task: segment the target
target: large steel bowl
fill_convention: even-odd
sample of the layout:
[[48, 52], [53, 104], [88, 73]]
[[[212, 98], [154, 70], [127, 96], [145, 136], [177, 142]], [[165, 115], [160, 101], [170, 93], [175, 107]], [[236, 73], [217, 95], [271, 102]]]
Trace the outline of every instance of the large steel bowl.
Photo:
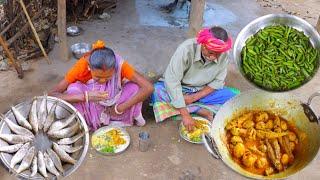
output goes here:
[[[312, 44], [314, 48], [318, 49], [320, 52], [320, 36], [314, 27], [304, 20], [298, 17], [292, 15], [282, 14], [270, 14], [265, 16], [260, 17], [254, 20], [244, 27], [238, 35], [234, 45], [233, 53], [233, 57], [238, 68], [243, 77], [249, 82], [255, 86], [261, 89], [262, 88], [256, 85], [250, 80], [246, 77], [242, 69], [241, 64], [242, 66], [241, 52], [245, 44], [246, 40], [263, 28], [272, 25], [284, 25], [292, 27], [300, 31], [303, 31], [305, 35], [309, 37]], [[319, 64], [316, 68], [314, 75], [306, 81], [299, 87], [301, 87], [311, 80], [315, 75], [319, 68]], [[317, 62], [320, 63], [320, 57]], [[283, 92], [285, 91], [280, 91]]]
[[[50, 109], [54, 102], [58, 101], [58, 105], [56, 109], [56, 119], [63, 119], [69, 116], [75, 112], [77, 112], [77, 118], [80, 123], [81, 129], [85, 134], [83, 137], [76, 142], [76, 145], [83, 145], [83, 149], [72, 154], [70, 156], [77, 160], [76, 165], [66, 164], [63, 167], [65, 171], [63, 178], [71, 174], [77, 170], [84, 160], [88, 150], [89, 144], [89, 132], [88, 127], [82, 115], [70, 104], [60, 99], [53, 97], [47, 96], [47, 108]], [[23, 102], [15, 106], [22, 114], [23, 116], [28, 117], [32, 102], [30, 99], [29, 101]], [[17, 175], [17, 178], [22, 179], [44, 179], [39, 173], [33, 177], [29, 177], [31, 171], [27, 170]], [[10, 169], [10, 162], [13, 154], [4, 153], [0, 153], [0, 158], [3, 163], [7, 169]], [[10, 134], [11, 132], [7, 124], [2, 121], [0, 123], [0, 133]], [[10, 109], [5, 115], [9, 119], [16, 123], [15, 117], [14, 116]], [[39, 107], [41, 102], [40, 102], [43, 96], [36, 97], [38, 101], [37, 106]], [[8, 145], [8, 143], [0, 139], [0, 146]], [[56, 179], [51, 173], [47, 173], [50, 174], [49, 179]], [[36, 143], [49, 143], [47, 142], [33, 142]]]
[[[317, 156], [320, 145], [320, 140], [319, 136], [320, 132], [319, 119], [310, 119], [310, 116], [306, 112], [306, 108], [314, 113], [310, 106], [311, 100], [315, 97], [320, 95], [320, 92], [314, 93], [309, 99], [307, 104], [300, 101], [294, 96], [288, 93], [270, 93], [259, 90], [251, 90], [238, 95], [224, 104], [215, 116], [209, 136], [203, 136], [205, 146], [208, 150], [215, 158], [220, 159], [228, 166], [235, 171], [240, 174], [247, 177], [257, 179], [284, 179], [295, 174], [305, 168]], [[295, 159], [292, 165], [282, 172], [266, 176], [257, 175], [245, 170], [237, 163], [233, 159], [227, 147], [227, 143], [225, 127], [229, 121], [244, 110], [264, 110], [273, 112], [279, 115], [295, 125], [299, 131], [298, 135], [300, 146], [301, 147], [295, 155]]]

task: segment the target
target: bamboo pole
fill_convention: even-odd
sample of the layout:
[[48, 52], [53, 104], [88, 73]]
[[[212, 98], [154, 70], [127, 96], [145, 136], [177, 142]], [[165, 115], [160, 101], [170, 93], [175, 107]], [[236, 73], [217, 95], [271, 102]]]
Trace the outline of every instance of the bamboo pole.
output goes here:
[[21, 80], [24, 76], [23, 71], [21, 65], [16, 62], [11, 52], [10, 51], [6, 42], [2, 37], [0, 34], [0, 43], [8, 58], [10, 63], [13, 65], [16, 70], [18, 74], [18, 76]]
[[195, 37], [195, 36], [200, 29], [202, 28], [203, 20], [204, 11], [205, 5], [205, 0], [192, 0], [191, 3], [191, 11], [189, 23], [189, 30], [188, 35], [190, 38]]
[[46, 61], [47, 59], [48, 64], [51, 64], [51, 62], [46, 52], [43, 47], [39, 37], [32, 22], [30, 17], [26, 9], [26, 7], [23, 1], [24, 0], [19, 0], [19, 2], [25, 14], [30, 25], [34, 35], [39, 46], [42, 52], [45, 57]]

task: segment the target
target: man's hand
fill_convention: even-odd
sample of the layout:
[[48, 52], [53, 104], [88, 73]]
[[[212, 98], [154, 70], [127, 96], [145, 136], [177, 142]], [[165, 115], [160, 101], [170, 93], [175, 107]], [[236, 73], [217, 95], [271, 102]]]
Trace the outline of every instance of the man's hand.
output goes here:
[[192, 104], [194, 101], [195, 103], [195, 101], [192, 95], [184, 95], [184, 98], [186, 105]]
[[108, 97], [108, 93], [105, 91], [89, 91], [88, 94], [89, 101], [94, 101], [94, 102], [106, 100]]
[[184, 125], [188, 131], [192, 131], [194, 127], [195, 123], [194, 120], [191, 115], [186, 115], [188, 116], [182, 116], [182, 120]]

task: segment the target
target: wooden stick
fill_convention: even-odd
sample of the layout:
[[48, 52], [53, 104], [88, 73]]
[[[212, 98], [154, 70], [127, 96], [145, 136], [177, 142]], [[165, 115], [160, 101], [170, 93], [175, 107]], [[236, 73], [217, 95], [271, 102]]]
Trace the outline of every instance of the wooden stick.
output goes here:
[[58, 21], [58, 33], [60, 48], [60, 53], [61, 59], [66, 61], [69, 59], [68, 56], [67, 38], [66, 31], [66, 0], [58, 0], [58, 13], [57, 17]]
[[320, 14], [318, 20], [316, 27], [317, 30], [320, 34]]
[[[21, 16], [22, 14], [23, 16], [23, 12], [21, 11], [13, 20], [9, 25], [8, 25], [1, 31], [0, 35], [3, 36], [10, 28]], [[26, 9], [30, 9], [28, 8], [31, 7], [31, 3], [29, 3], [26, 8]]]
[[21, 5], [24, 12], [27, 18], [32, 30], [35, 37], [40, 48], [48, 63], [49, 64], [51, 64], [51, 62], [46, 52], [43, 47], [39, 37], [32, 22], [30, 17], [27, 11], [24, 3], [23, 0], [19, 0], [20, 4]]
[[16, 70], [18, 74], [18, 76], [21, 80], [24, 76], [23, 71], [22, 72], [22, 67], [16, 62], [12, 54], [8, 48], [6, 41], [3, 39], [1, 35], [0, 36], [0, 43], [6, 53], [8, 58], [10, 62], [14, 67]]
[[191, 3], [191, 11], [189, 23], [189, 29], [188, 36], [190, 37], [194, 37], [197, 33], [202, 27], [203, 22], [203, 18], [205, 5], [205, 0], [192, 0]]
[[[22, 36], [24, 32], [28, 27], [28, 23], [26, 23], [16, 34], [7, 41], [9, 47], [15, 40], [16, 40], [21, 36]], [[42, 13], [44, 9], [44, 8], [40, 9], [32, 18], [32, 20], [34, 20], [38, 18]]]

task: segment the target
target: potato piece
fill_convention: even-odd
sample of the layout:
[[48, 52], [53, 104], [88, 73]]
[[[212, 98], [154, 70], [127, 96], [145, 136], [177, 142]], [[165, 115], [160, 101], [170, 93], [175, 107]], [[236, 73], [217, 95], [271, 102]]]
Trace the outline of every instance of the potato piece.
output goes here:
[[244, 155], [245, 151], [245, 147], [243, 143], [237, 143], [233, 150], [234, 150], [233, 153], [233, 154], [236, 158], [240, 158]]
[[256, 128], [256, 129], [260, 130], [264, 130], [266, 126], [267, 125], [263, 122], [258, 122], [258, 124], [257, 122], [255, 126]]
[[245, 129], [237, 128], [235, 127], [230, 130], [230, 131], [232, 135], [237, 136], [241, 135], [242, 134], [246, 134], [247, 132], [247, 130]]
[[242, 127], [243, 122], [247, 121], [248, 120], [252, 120], [253, 116], [253, 113], [251, 112], [244, 114], [240, 117], [239, 117], [237, 121], [238, 125], [238, 127]]
[[290, 142], [289, 145], [290, 150], [293, 151], [294, 151], [295, 147], [295, 143], [294, 142]]
[[265, 157], [262, 157], [258, 158], [255, 164], [256, 167], [260, 169], [263, 168], [265, 168], [268, 163], [267, 159]]
[[288, 129], [287, 122], [283, 120], [281, 122], [281, 129], [285, 131]]
[[272, 175], [274, 173], [274, 169], [271, 167], [267, 167], [269, 168], [266, 168], [265, 172], [266, 176]]
[[246, 120], [242, 125], [242, 127], [248, 129], [254, 127], [255, 124], [254, 123], [252, 120]]
[[248, 152], [244, 154], [242, 158], [242, 160], [243, 164], [247, 167], [253, 167], [257, 159], [257, 156], [256, 155], [249, 152]]
[[272, 129], [274, 127], [274, 123], [273, 120], [268, 120], [265, 127], [267, 129]]
[[283, 154], [281, 158], [281, 162], [283, 165], [287, 165], [289, 162], [289, 158], [288, 154]]
[[256, 122], [262, 122], [260, 121], [266, 122], [267, 121], [269, 117], [267, 113], [265, 112], [261, 112], [263, 113], [260, 113], [256, 116], [255, 121]]
[[276, 127], [275, 129], [274, 127], [274, 132], [279, 133], [283, 132], [282, 131], [281, 127]]
[[258, 148], [261, 152], [266, 153], [267, 151], [267, 146], [263, 144], [261, 144]]
[[241, 137], [239, 136], [233, 136], [230, 141], [232, 144], [236, 145], [238, 143], [243, 143], [243, 141]]
[[226, 125], [226, 129], [229, 130], [237, 126], [237, 122], [234, 120], [231, 121], [227, 123], [229, 124]]
[[297, 137], [295, 133], [290, 131], [288, 134], [289, 140], [290, 141], [294, 142], [295, 140], [296, 142]]

